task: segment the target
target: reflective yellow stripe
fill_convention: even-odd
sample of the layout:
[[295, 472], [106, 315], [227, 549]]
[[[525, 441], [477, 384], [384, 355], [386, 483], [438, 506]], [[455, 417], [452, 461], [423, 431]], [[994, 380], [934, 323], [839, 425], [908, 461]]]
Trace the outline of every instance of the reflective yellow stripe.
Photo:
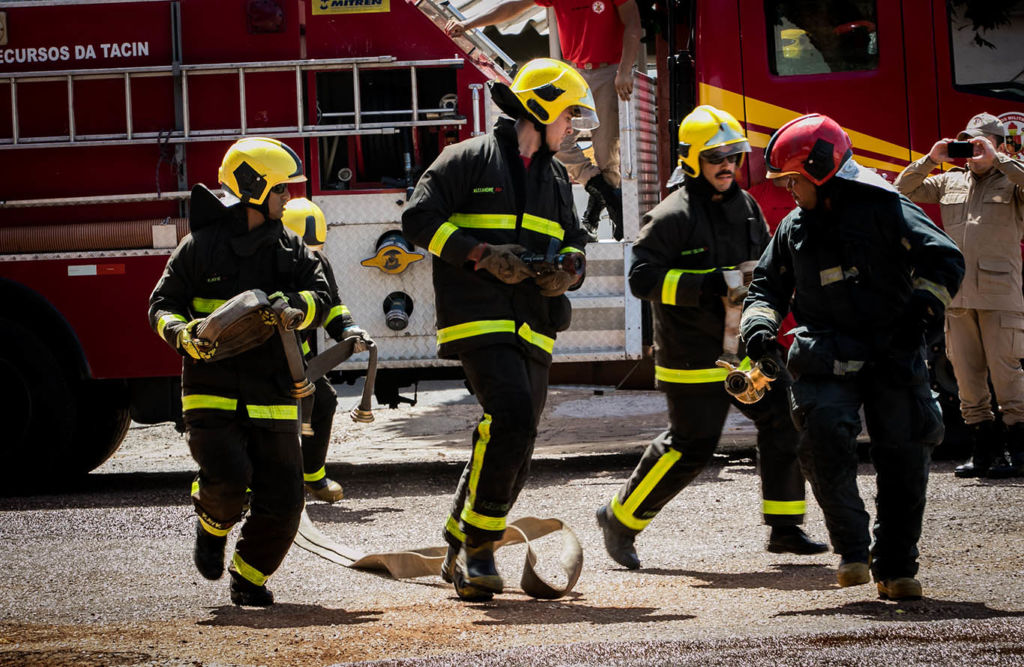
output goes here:
[[246, 407], [249, 417], [255, 419], [268, 419], [289, 421], [298, 419], [298, 405], [247, 405]]
[[321, 466], [321, 468], [313, 473], [308, 474], [304, 473], [303, 476], [304, 482], [314, 482], [318, 481], [322, 479], [326, 476], [325, 466]]
[[182, 399], [183, 410], [186, 411], [196, 409], [214, 409], [219, 410], [234, 411], [237, 406], [237, 399], [213, 395], [199, 394], [184, 395]]
[[236, 551], [232, 558], [232, 565], [236, 572], [244, 578], [257, 586], [263, 586], [266, 582], [268, 577], [257, 570], [242, 559]]
[[678, 269], [672, 269], [667, 272], [663, 282], [661, 298], [662, 303], [666, 305], [676, 305], [676, 295], [678, 284], [682, 274], [682, 270]]
[[681, 452], [674, 449], [668, 449], [645, 476], [635, 490], [627, 498], [625, 504], [620, 504], [617, 493], [613, 497], [611, 506], [615, 517], [625, 526], [634, 530], [643, 530], [653, 518], [649, 519], [637, 519], [634, 515], [640, 504], [645, 500], [656, 485], [681, 457]]
[[306, 315], [304, 319], [300, 324], [298, 328], [301, 329], [305, 329], [309, 327], [314, 320], [316, 313], [316, 303], [311, 291], [300, 291], [299, 294], [302, 297], [306, 304]]
[[350, 310], [343, 304], [332, 307], [328, 314], [324, 323], [325, 327], [335, 318], [340, 316], [351, 315]]
[[474, 336], [498, 333], [515, 333], [515, 324], [513, 320], [481, 320], [468, 322], [437, 330], [437, 341], [438, 345], [460, 339]]
[[[199, 520], [204, 530], [212, 535], [220, 537], [226, 535], [230, 532], [230, 528], [224, 529], [216, 528], [206, 521], [200, 515]], [[194, 487], [197, 491], [198, 485], [194, 483]]]
[[163, 315], [158, 321], [157, 326], [157, 332], [162, 338], [165, 327], [172, 322], [177, 321], [186, 322], [186, 320], [183, 316], [176, 314]]
[[474, 445], [467, 491], [467, 495], [461, 515], [461, 520], [470, 525], [488, 531], [503, 531], [506, 526], [506, 517], [490, 517], [479, 514], [473, 510], [475, 503], [478, 484], [484, 458], [490, 438], [491, 415], [485, 413], [477, 427], [478, 437]]
[[525, 321], [520, 327], [518, 331], [518, 335], [528, 342], [539, 347], [546, 352], [552, 354], [555, 340], [549, 337], [534, 331]]
[[762, 501], [764, 515], [803, 515], [806, 511], [806, 501], [802, 500], [798, 501], [772, 501], [766, 499]]
[[487, 229], [515, 229], [516, 219], [515, 215], [503, 214], [477, 214], [455, 213], [450, 218], [448, 222], [460, 228]]
[[948, 306], [951, 301], [951, 297], [946, 287], [942, 285], [923, 278], [915, 278], [913, 282], [914, 289], [919, 289], [927, 292], [933, 295], [942, 303], [944, 307]]
[[562, 248], [559, 252], [562, 254], [575, 253], [579, 253], [583, 254], [583, 251], [574, 247], [568, 246]]
[[211, 313], [227, 301], [223, 299], [208, 299], [195, 297], [192, 301], [192, 307], [195, 312], [207, 314]]
[[522, 225], [523, 229], [534, 231], [545, 235], [554, 237], [561, 241], [564, 237], [564, 229], [556, 222], [537, 216], [530, 214], [524, 214]]
[[449, 237], [457, 231], [458, 227], [446, 221], [440, 226], [431, 239], [427, 250], [434, 255], [440, 257], [443, 248]]
[[[717, 368], [685, 370], [668, 368], [655, 365], [655, 378], [664, 382], [690, 384], [724, 381], [729, 371], [724, 368]], [[738, 366], [738, 370], [750, 370], [753, 362], [746, 356]]]
[[304, 356], [309, 354], [311, 350], [311, 348], [308, 341], [303, 341], [301, 347], [302, 353]]
[[465, 539], [465, 535], [460, 529], [458, 521], [453, 517], [450, 514], [445, 524], [445, 530], [459, 541], [464, 543]]

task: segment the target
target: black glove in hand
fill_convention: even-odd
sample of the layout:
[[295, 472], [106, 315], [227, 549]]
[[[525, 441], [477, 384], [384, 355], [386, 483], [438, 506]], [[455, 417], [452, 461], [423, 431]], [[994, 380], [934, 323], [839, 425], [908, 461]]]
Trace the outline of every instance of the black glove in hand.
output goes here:
[[518, 257], [527, 250], [524, 247], [516, 244], [503, 244], [501, 245], [488, 245], [484, 248], [482, 256], [476, 263], [476, 269], [485, 269], [503, 282], [509, 284], [516, 284], [528, 278], [535, 277], [535, 273]]
[[554, 271], [538, 276], [535, 280], [536, 284], [540, 287], [540, 292], [542, 296], [551, 297], [559, 296], [563, 294], [578, 280], [578, 276], [562, 271]]
[[357, 326], [350, 326], [343, 330], [343, 339], [356, 338], [353, 347], [353, 355], [367, 350], [369, 345], [373, 344], [373, 340], [365, 330]]
[[781, 347], [777, 341], [776, 335], [766, 329], [759, 329], [749, 334], [745, 342], [745, 348], [746, 356], [754, 361], [758, 361], [768, 356], [774, 355], [781, 351]]

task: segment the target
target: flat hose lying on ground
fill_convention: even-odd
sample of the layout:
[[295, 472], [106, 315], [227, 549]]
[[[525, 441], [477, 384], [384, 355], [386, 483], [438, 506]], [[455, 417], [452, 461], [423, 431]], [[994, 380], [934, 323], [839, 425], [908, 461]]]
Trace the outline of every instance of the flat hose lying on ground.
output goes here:
[[[580, 576], [583, 563], [582, 548], [575, 533], [559, 519], [549, 518], [523, 517], [508, 524], [503, 538], [495, 543], [495, 551], [503, 546], [526, 543], [527, 552], [520, 583], [522, 590], [532, 597], [542, 599], [557, 599], [571, 591]], [[313, 523], [304, 508], [294, 542], [297, 546], [337, 564], [354, 569], [386, 571], [396, 579], [413, 578], [440, 574], [442, 562], [447, 550], [446, 546], [428, 547], [403, 551], [366, 554], [335, 542], [320, 531]], [[562, 532], [562, 550], [559, 561], [567, 579], [565, 586], [554, 586], [534, 570], [538, 560], [530, 542], [558, 531]]]

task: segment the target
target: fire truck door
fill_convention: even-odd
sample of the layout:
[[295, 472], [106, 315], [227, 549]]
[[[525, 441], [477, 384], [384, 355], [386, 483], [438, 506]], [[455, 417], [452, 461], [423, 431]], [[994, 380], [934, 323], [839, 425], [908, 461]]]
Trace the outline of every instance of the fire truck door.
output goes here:
[[[754, 153], [751, 157], [751, 183], [755, 196], [765, 187], [762, 151], [771, 135], [782, 124], [801, 114], [819, 112], [835, 118], [850, 134], [858, 163], [885, 173], [890, 180], [910, 161], [901, 3], [878, 0], [827, 0], [795, 3], [782, 0], [741, 0], [738, 11], [743, 90], [718, 91], [712, 84], [702, 84], [698, 92], [703, 102], [719, 96], [726, 108], [745, 121]], [[741, 107], [737, 109], [736, 93], [742, 94]]]

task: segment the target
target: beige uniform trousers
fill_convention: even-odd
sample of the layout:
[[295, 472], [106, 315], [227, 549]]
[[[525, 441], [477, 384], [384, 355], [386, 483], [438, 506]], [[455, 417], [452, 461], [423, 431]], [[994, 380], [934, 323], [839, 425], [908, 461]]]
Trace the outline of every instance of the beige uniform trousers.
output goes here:
[[962, 416], [968, 425], [994, 419], [988, 382], [989, 375], [1006, 426], [1024, 421], [1024, 373], [1020, 361], [1024, 354], [1024, 314], [1011, 311], [949, 308], [946, 317], [946, 351], [958, 382]]
[[600, 123], [599, 127], [591, 131], [596, 165], [585, 155], [577, 143], [579, 132], [574, 132], [566, 137], [556, 155], [557, 159], [564, 164], [571, 178], [577, 183], [585, 184], [594, 176], [600, 173], [604, 175], [605, 180], [614, 187], [620, 187], [619, 161], [619, 133], [618, 98], [614, 83], [618, 65], [614, 63], [591, 69], [577, 69], [589, 85], [595, 101], [596, 109]]

